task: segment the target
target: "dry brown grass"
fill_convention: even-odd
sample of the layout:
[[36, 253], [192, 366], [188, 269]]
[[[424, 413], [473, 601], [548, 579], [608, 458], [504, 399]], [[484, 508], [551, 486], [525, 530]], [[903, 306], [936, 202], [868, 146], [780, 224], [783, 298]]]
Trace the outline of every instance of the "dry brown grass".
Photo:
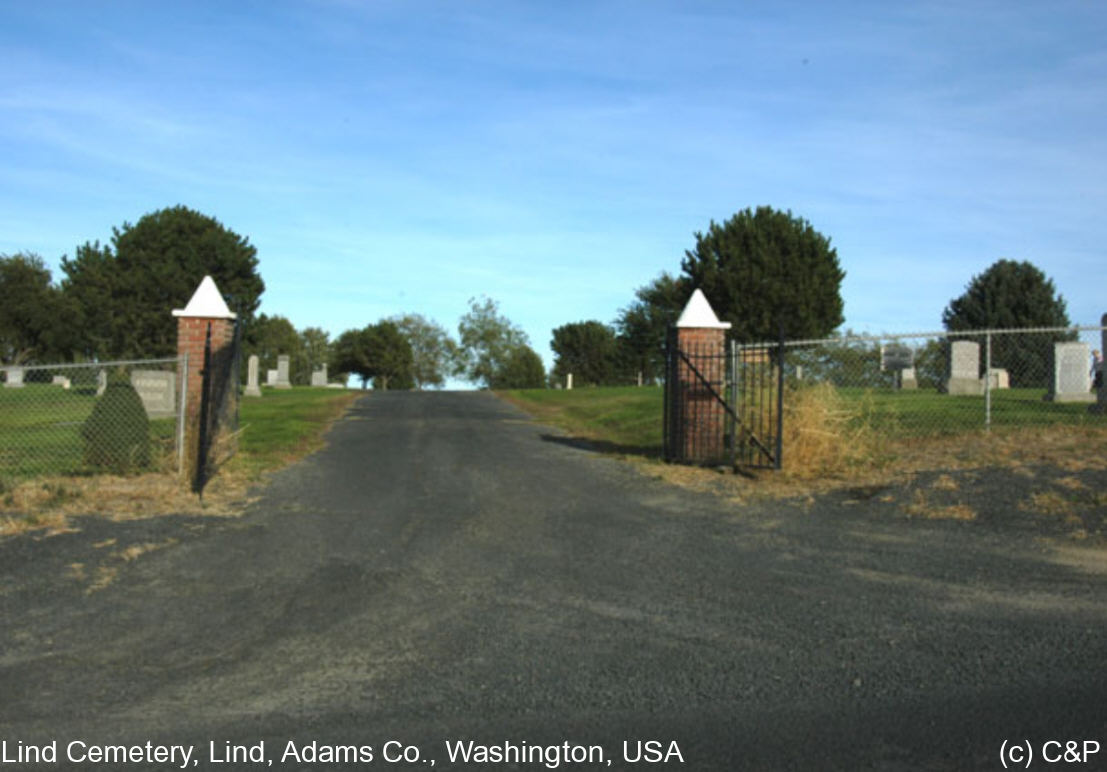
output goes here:
[[[1052, 426], [1054, 427], [998, 428], [989, 431], [970, 432], [953, 436], [918, 438], [890, 443], [887, 448], [890, 467], [924, 470], [959, 469], [1001, 466], [1016, 469], [1029, 465], [1050, 464], [1071, 472], [1107, 469], [1107, 427], [1089, 426]], [[1033, 472], [1023, 471], [1029, 477]]]
[[1044, 491], [1032, 494], [1027, 501], [1020, 503], [1020, 508], [1024, 511], [1036, 514], [1067, 519], [1073, 516], [1076, 508], [1073, 502], [1055, 491]]
[[127, 477], [109, 475], [72, 478], [40, 478], [18, 484], [0, 496], [0, 536], [30, 531], [45, 531], [49, 534], [71, 530], [70, 518], [77, 516], [98, 515], [117, 521], [148, 518], [169, 513], [225, 517], [240, 514], [251, 499], [248, 494], [250, 482], [244, 475], [225, 470], [210, 482], [201, 501], [191, 490], [187, 480], [171, 475], [151, 474]]
[[948, 474], [942, 474], [935, 479], [932, 484], [932, 487], [937, 490], [948, 491], [954, 491], [959, 489], [960, 487], [956, 480]]
[[[644, 473], [686, 488], [719, 492], [735, 503], [762, 499], [803, 498], [834, 490], [909, 484], [916, 473], [939, 472], [929, 487], [937, 491], [957, 491], [963, 483], [966, 469], [1003, 468], [1027, 480], [1039, 477], [1035, 467], [1052, 466], [1070, 473], [1056, 482], [1062, 487], [1084, 495], [1090, 506], [1107, 507], [1107, 492], [1088, 492], [1074, 473], [1107, 469], [1107, 427], [1069, 426], [994, 429], [952, 436], [891, 440], [871, 428], [863, 402], [844, 403], [831, 387], [802, 389], [786, 397], [784, 448], [784, 469], [780, 471], [761, 470], [723, 476], [716, 470], [646, 461], [638, 462]], [[951, 519], [973, 519], [976, 515], [968, 505], [941, 507], [914, 501], [914, 516]], [[1048, 508], [1052, 500], [1042, 500]]]
[[[178, 543], [176, 539], [171, 538], [161, 542], [150, 542], [132, 545], [107, 556], [103, 563], [94, 567], [91, 577], [85, 564], [80, 562], [71, 563], [68, 567], [68, 578], [79, 583], [87, 583], [84, 594], [92, 594], [111, 585], [125, 564], [133, 562], [142, 556]], [[101, 547], [113, 545], [116, 540], [112, 539], [92, 546]]]
[[976, 512], [970, 507], [962, 503], [950, 505], [936, 505], [929, 502], [925, 492], [920, 489], [916, 489], [910, 502], [903, 507], [903, 511], [911, 517], [930, 519], [955, 520], [975, 520], [977, 516]]
[[847, 476], [860, 470], [880, 466], [886, 441], [873, 428], [867, 419], [868, 405], [863, 401], [845, 401], [829, 383], [790, 391], [784, 400], [783, 431], [783, 470], [790, 478], [799, 479], [832, 476]]

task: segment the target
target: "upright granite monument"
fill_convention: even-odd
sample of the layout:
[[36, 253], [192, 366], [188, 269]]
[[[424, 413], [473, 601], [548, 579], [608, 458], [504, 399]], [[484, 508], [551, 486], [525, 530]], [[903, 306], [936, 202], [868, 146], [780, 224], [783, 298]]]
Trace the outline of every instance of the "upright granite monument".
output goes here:
[[947, 393], [951, 395], [982, 395], [984, 391], [984, 384], [980, 376], [979, 363], [980, 359], [979, 344], [973, 341], [955, 341], [951, 343], [950, 356], [950, 377], [947, 383]]
[[1054, 343], [1053, 355], [1053, 377], [1050, 388], [1045, 399], [1056, 402], [1094, 402], [1097, 398], [1091, 391], [1091, 376], [1089, 368], [1090, 352], [1088, 345], [1080, 341]]
[[248, 360], [248, 381], [244, 392], [244, 396], [261, 397], [261, 392], [259, 382], [259, 357], [256, 355], [251, 355]]

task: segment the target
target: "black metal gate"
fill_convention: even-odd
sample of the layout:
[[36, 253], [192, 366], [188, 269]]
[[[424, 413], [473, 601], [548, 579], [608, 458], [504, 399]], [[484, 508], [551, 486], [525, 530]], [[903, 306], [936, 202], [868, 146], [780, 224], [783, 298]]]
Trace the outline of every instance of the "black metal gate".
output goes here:
[[663, 428], [664, 454], [667, 460], [680, 463], [723, 464], [748, 468], [781, 468], [783, 416], [782, 342], [778, 344], [746, 345], [679, 341], [676, 328], [671, 328], [667, 339]]
[[192, 490], [201, 496], [207, 483], [215, 474], [220, 466], [233, 456], [237, 448], [240, 367], [240, 348], [241, 326], [236, 320], [232, 339], [229, 343], [213, 350], [212, 339], [212, 325], [208, 324], [203, 360], [196, 463]]

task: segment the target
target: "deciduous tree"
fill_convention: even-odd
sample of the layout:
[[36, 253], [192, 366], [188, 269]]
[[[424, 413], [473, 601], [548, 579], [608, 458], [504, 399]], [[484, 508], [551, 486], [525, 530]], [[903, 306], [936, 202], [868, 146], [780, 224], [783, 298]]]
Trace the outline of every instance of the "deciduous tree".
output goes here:
[[393, 317], [389, 320], [397, 326], [410, 343], [413, 356], [412, 375], [416, 389], [441, 388], [456, 366], [458, 355], [458, 345], [443, 327], [420, 314], [410, 313]]
[[479, 301], [475, 298], [470, 298], [470, 311], [462, 316], [458, 327], [460, 345], [458, 373], [467, 380], [487, 388], [494, 388], [510, 357], [519, 347], [529, 346], [529, 340], [525, 332], [499, 313], [496, 301], [486, 297]]
[[500, 365], [490, 384], [490, 388], [497, 389], [525, 389], [542, 388], [545, 384], [545, 370], [541, 358], [529, 345], [521, 344], [511, 349]]

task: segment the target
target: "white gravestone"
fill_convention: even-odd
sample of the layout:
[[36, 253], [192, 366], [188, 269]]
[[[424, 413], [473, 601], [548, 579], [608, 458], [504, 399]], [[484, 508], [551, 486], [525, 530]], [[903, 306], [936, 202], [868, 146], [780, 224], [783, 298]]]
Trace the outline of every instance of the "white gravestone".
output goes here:
[[900, 388], [904, 390], [916, 390], [918, 385], [915, 367], [909, 367], [907, 368], [903, 368], [900, 372]]
[[1088, 365], [1090, 354], [1088, 344], [1076, 340], [1075, 342], [1059, 342], [1054, 344], [1053, 370], [1054, 374], [1050, 390], [1044, 399], [1056, 402], [1095, 402], [1095, 396], [1091, 391], [1091, 379]]
[[131, 384], [140, 397], [149, 419], [175, 417], [175, 373], [169, 371], [151, 370], [134, 370], [131, 374]]
[[5, 387], [10, 388], [24, 388], [24, 370], [20, 367], [11, 367], [6, 370], [7, 378], [6, 376]]
[[982, 395], [984, 391], [984, 384], [979, 374], [979, 344], [972, 341], [955, 341], [951, 344], [950, 363], [950, 378], [947, 384], [947, 393], [951, 395]]
[[311, 384], [314, 387], [323, 387], [327, 386], [327, 380], [328, 376], [327, 371], [327, 365], [324, 364], [320, 370], [312, 371]]
[[259, 359], [257, 355], [251, 355], [248, 360], [248, 382], [244, 392], [245, 396], [261, 397], [261, 393], [259, 385]]
[[277, 375], [276, 382], [273, 384], [275, 388], [284, 389], [290, 389], [291, 387], [289, 372], [290, 366], [290, 359], [289, 355], [279, 355], [278, 360]]
[[990, 390], [1009, 389], [1010, 385], [1009, 372], [1003, 368], [990, 368], [988, 372], [989, 384]]
[[61, 375], [56, 375], [52, 377], [52, 385], [60, 385], [63, 389], [68, 390], [71, 388], [71, 382], [69, 378]]
[[274, 369], [267, 369], [267, 378], [266, 382], [267, 386], [276, 386], [278, 378], [278, 370]]
[[107, 372], [102, 369], [98, 372], [97, 379], [97, 385], [96, 396], [102, 396], [107, 387]]

